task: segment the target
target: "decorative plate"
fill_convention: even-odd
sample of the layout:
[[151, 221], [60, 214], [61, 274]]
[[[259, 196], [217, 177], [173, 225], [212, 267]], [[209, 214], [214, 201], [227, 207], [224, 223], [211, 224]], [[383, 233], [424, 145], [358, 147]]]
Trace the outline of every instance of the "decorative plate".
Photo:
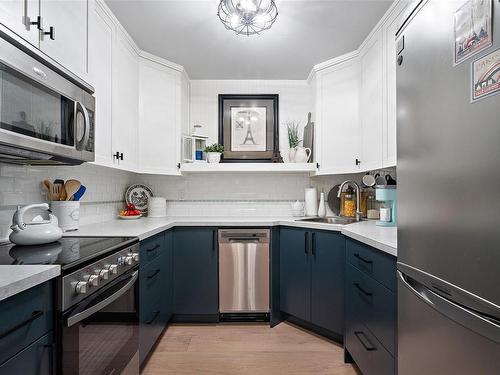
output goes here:
[[141, 211], [143, 214], [147, 213], [148, 207], [148, 202], [149, 198], [154, 196], [152, 190], [148, 187], [144, 185], [140, 184], [134, 184], [129, 187], [126, 191], [125, 195], [125, 199], [127, 204], [133, 204], [137, 210]]
[[142, 214], [140, 215], [126, 216], [118, 215], [119, 218], [125, 220], [131, 220], [138, 219], [142, 217]]

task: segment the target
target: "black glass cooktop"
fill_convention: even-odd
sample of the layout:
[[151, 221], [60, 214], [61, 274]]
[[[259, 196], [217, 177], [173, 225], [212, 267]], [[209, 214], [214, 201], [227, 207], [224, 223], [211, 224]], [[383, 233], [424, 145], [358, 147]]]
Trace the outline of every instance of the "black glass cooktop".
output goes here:
[[9, 244], [0, 245], [0, 265], [35, 265], [44, 264], [48, 265], [52, 264], [61, 266], [62, 272], [71, 269], [112, 252], [134, 243], [138, 242], [138, 238], [122, 237], [66, 237], [55, 242], [48, 244], [32, 246], [24, 246]]

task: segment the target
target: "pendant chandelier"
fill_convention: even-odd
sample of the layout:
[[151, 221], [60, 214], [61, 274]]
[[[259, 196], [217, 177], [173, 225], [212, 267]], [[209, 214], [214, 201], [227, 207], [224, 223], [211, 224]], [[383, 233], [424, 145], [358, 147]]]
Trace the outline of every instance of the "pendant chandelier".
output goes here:
[[218, 9], [218, 16], [226, 28], [242, 35], [248, 35], [259, 34], [263, 31], [269, 29], [277, 18], [278, 11], [274, 0], [221, 0]]

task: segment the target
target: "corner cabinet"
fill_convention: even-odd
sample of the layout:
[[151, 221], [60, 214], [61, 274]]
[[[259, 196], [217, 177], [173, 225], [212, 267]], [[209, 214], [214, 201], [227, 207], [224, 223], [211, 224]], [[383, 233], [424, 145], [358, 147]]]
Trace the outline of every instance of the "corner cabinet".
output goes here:
[[139, 169], [141, 173], [176, 175], [180, 174], [178, 167], [181, 151], [181, 129], [188, 121], [186, 114], [185, 102], [189, 100], [189, 82], [182, 67], [142, 52], [139, 61]]
[[345, 239], [340, 233], [308, 230], [298, 228], [282, 227], [280, 231], [280, 310], [293, 318], [297, 318], [319, 330], [326, 330], [328, 336], [341, 340], [343, 335], [344, 327], [344, 273]]
[[316, 117], [315, 156], [319, 166], [317, 173], [319, 175], [342, 173], [351, 173], [360, 171], [355, 158], [359, 158], [360, 146], [359, 140], [360, 136], [360, 78], [361, 74], [357, 54], [348, 54], [339, 58], [339, 63], [317, 71], [314, 77], [314, 89]]

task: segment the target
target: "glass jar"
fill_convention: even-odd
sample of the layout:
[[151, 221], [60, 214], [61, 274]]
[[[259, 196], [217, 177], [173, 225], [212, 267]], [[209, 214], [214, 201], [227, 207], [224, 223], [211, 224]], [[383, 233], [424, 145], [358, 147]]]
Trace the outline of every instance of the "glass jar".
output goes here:
[[344, 208], [343, 213], [344, 211], [344, 216], [349, 217], [355, 217], [356, 215], [356, 200], [355, 195], [352, 188], [346, 189], [346, 193], [344, 197]]

